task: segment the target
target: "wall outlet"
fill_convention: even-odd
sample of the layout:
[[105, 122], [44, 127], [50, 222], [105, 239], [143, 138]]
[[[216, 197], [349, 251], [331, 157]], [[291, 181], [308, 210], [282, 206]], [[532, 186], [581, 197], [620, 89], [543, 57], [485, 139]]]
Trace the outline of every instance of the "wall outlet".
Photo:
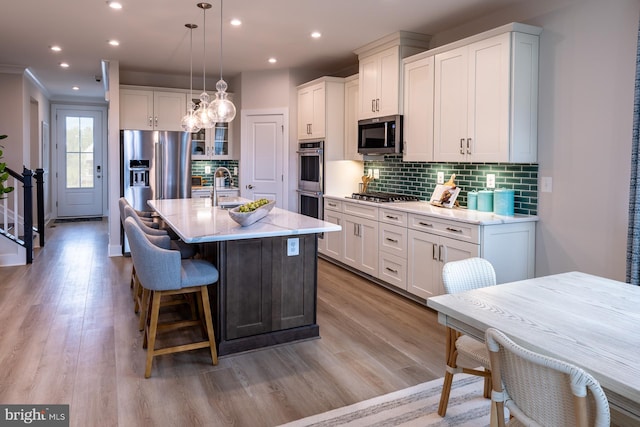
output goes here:
[[211, 166], [207, 166], [209, 165], [205, 166], [205, 174], [211, 174]]
[[444, 172], [437, 172], [437, 184], [444, 184]]
[[487, 174], [486, 176], [487, 180], [486, 184], [487, 188], [495, 188], [495, 174]]
[[288, 238], [287, 241], [287, 256], [295, 256], [299, 255], [299, 238]]
[[373, 175], [374, 179], [379, 179], [380, 177], [380, 170], [378, 169], [374, 169], [373, 171]]
[[233, 175], [236, 176], [238, 175], [238, 167], [234, 167], [233, 170]]
[[370, 168], [369, 170], [368, 168], [367, 175], [369, 178], [373, 178], [373, 169]]
[[551, 193], [552, 191], [552, 178], [550, 177], [541, 177], [541, 192], [547, 193]]

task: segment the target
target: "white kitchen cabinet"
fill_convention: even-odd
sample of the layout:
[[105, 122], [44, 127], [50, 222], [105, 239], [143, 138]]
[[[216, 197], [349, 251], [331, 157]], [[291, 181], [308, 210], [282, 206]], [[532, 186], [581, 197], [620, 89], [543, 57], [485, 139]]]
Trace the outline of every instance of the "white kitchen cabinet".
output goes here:
[[404, 290], [407, 290], [407, 230], [406, 226], [394, 225], [380, 221], [379, 224], [379, 236], [378, 240], [379, 250], [379, 265], [378, 278], [392, 285]]
[[[318, 252], [328, 256], [338, 261], [342, 261], [342, 254], [344, 227], [341, 231], [325, 233], [318, 240]], [[342, 201], [324, 199], [324, 221], [343, 226], [342, 205]]]
[[344, 138], [344, 159], [362, 161], [364, 157], [358, 151], [358, 128], [359, 106], [359, 82], [357, 74], [345, 79], [344, 95], [345, 103]]
[[228, 123], [215, 123], [215, 127], [210, 129], [202, 129], [196, 133], [192, 133], [192, 160], [217, 160], [232, 159], [233, 152], [232, 135], [232, 126]]
[[389, 35], [360, 48], [355, 51], [359, 59], [359, 119], [364, 119], [391, 115], [402, 114], [402, 90], [401, 59], [427, 49], [432, 36], [401, 31]]
[[[521, 25], [533, 33], [510, 31], [484, 38], [459, 46], [463, 42], [457, 42], [455, 48], [440, 47], [435, 55], [434, 118], [434, 161], [469, 162], [537, 162], [537, 101], [539, 28]], [[506, 29], [519, 28], [512, 25]]]
[[377, 277], [378, 273], [378, 221], [371, 220], [351, 215], [343, 214], [344, 241], [343, 252], [343, 262], [348, 265], [364, 273]]
[[[238, 197], [240, 196], [238, 188], [230, 188], [224, 187], [226, 188], [220, 188], [216, 189], [216, 194], [219, 198], [222, 197]], [[191, 198], [211, 198], [211, 187], [201, 187], [203, 188], [192, 189]]]
[[403, 161], [433, 161], [433, 141], [434, 133], [433, 129], [434, 121], [433, 111], [434, 107], [434, 75], [435, 59], [434, 55], [426, 55], [422, 53], [403, 60], [404, 107], [403, 142]]
[[324, 82], [319, 82], [312, 85], [302, 87], [298, 89], [298, 139], [320, 139], [325, 137], [325, 86]]
[[183, 91], [170, 91], [147, 89], [135, 89], [121, 88], [120, 93], [120, 129], [171, 131], [182, 131], [181, 123], [182, 117], [186, 114], [187, 94]]
[[408, 234], [408, 258], [407, 291], [417, 296], [425, 299], [434, 296], [443, 294], [444, 290], [442, 282], [442, 268], [446, 262], [461, 260], [480, 255], [480, 245], [444, 237], [435, 234], [409, 229]]

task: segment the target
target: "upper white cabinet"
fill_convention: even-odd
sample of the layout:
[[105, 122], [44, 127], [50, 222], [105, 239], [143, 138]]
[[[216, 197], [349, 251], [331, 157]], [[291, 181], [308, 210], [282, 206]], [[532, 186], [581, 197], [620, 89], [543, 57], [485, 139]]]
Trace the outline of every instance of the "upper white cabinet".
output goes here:
[[324, 161], [344, 160], [344, 123], [345, 117], [344, 78], [328, 77], [322, 77], [298, 86], [298, 140], [324, 139], [324, 149]]
[[359, 59], [359, 119], [364, 119], [398, 114], [402, 114], [402, 98], [401, 59], [427, 49], [431, 37], [427, 35], [405, 32], [398, 32], [373, 42], [355, 51]]
[[181, 121], [186, 112], [187, 95], [185, 91], [170, 91], [147, 89], [134, 89], [122, 88], [120, 92], [120, 129], [172, 131], [181, 131]]
[[434, 161], [469, 162], [537, 162], [537, 108], [539, 28], [520, 24], [510, 24], [470, 39], [475, 41], [463, 41], [439, 48], [435, 56], [434, 117]]
[[435, 59], [433, 55], [426, 55], [422, 53], [403, 60], [404, 108], [403, 139], [403, 161], [433, 161], [433, 138], [434, 83], [434, 71]]
[[324, 82], [318, 82], [312, 85], [301, 87], [298, 90], [298, 139], [319, 139], [325, 137], [325, 107], [326, 103], [325, 96], [325, 86]]
[[344, 97], [345, 101], [344, 140], [344, 160], [363, 160], [363, 156], [358, 153], [358, 126], [359, 104], [359, 84], [358, 75], [354, 75], [345, 79], [345, 93]]

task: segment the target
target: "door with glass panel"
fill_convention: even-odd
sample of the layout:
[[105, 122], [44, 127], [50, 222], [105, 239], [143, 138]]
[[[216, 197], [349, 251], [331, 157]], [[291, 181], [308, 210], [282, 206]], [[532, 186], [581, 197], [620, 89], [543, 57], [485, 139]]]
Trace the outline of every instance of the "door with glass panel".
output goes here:
[[57, 129], [56, 139], [58, 159], [57, 187], [58, 191], [57, 217], [76, 217], [101, 216], [103, 212], [103, 184], [104, 166], [102, 161], [103, 139], [104, 111], [57, 109], [56, 119]]

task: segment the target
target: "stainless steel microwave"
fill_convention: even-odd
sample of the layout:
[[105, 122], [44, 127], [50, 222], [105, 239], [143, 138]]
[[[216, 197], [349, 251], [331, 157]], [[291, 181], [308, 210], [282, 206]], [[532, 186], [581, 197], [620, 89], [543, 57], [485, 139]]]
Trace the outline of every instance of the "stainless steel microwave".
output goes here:
[[403, 119], [402, 115], [394, 115], [362, 120], [358, 121], [358, 153], [368, 155], [402, 153], [402, 129]]

